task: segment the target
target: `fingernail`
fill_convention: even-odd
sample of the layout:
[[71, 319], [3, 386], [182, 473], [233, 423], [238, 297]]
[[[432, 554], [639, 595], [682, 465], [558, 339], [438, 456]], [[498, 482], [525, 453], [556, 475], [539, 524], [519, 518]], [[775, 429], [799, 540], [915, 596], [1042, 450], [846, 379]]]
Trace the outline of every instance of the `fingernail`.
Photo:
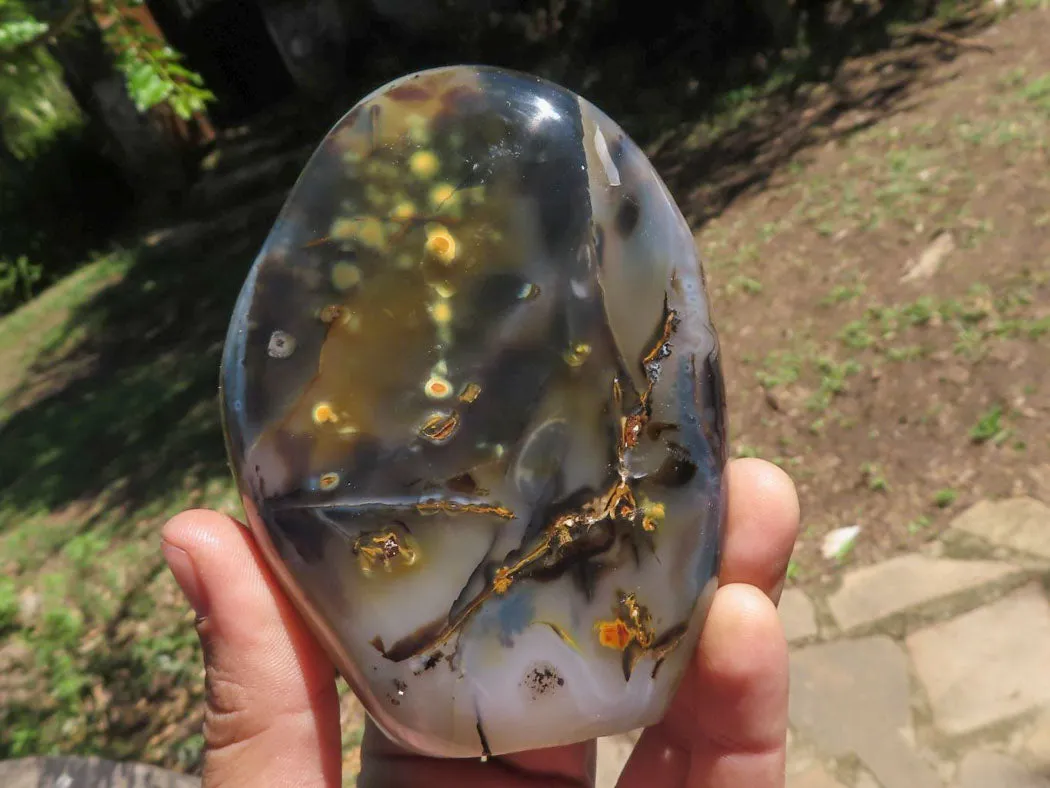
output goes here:
[[196, 568], [188, 552], [183, 549], [165, 542], [162, 546], [162, 552], [178, 584], [192, 607], [198, 618], [204, 618], [208, 614], [206, 599]]

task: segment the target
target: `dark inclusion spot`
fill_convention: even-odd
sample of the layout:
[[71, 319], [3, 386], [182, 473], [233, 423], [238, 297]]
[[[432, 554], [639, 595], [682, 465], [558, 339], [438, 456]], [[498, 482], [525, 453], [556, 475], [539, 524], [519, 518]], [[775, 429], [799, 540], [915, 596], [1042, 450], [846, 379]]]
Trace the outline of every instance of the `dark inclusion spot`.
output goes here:
[[478, 493], [479, 489], [476, 481], [469, 471], [446, 480], [446, 486], [450, 491], [466, 495], [473, 495]]
[[564, 685], [565, 681], [553, 666], [547, 663], [542, 663], [529, 669], [520, 684], [530, 690], [532, 699], [535, 700], [540, 697], [551, 694]]
[[689, 483], [697, 473], [698, 468], [691, 458], [689, 452], [682, 445], [669, 441], [668, 446], [669, 452], [659, 469], [649, 477], [655, 483], [667, 487], [681, 487]]
[[618, 232], [624, 237], [628, 237], [633, 233], [637, 226], [640, 218], [640, 207], [636, 199], [630, 195], [626, 195], [622, 200], [615, 219], [615, 225]]
[[395, 690], [393, 694], [387, 692], [387, 699], [393, 704], [391, 705], [399, 706], [401, 702], [401, 698], [405, 696], [405, 690], [407, 689], [407, 685], [404, 681], [395, 678], [393, 682]]
[[604, 262], [604, 228], [599, 224], [592, 221], [591, 225], [592, 233], [592, 241], [595, 254], [595, 260], [600, 268]]
[[432, 669], [438, 664], [444, 655], [438, 650], [427, 655], [424, 659], [421, 673]]

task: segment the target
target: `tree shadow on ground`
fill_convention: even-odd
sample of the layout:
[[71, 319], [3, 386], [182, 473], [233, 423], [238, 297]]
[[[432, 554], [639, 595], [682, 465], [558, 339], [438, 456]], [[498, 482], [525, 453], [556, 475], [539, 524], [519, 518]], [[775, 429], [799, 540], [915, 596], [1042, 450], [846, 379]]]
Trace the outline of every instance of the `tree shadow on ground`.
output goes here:
[[932, 77], [932, 66], [953, 60], [959, 51], [957, 47], [926, 44], [907, 45], [843, 64], [832, 80], [815, 84], [804, 90], [785, 89], [765, 97], [730, 130], [713, 128], [698, 140], [695, 124], [681, 124], [665, 136], [651, 153], [653, 162], [679, 200], [689, 223], [697, 229], [720, 214], [732, 201], [749, 192], [764, 189], [777, 172], [803, 150], [835, 140], [842, 140], [909, 108], [917, 87], [930, 87], [951, 77]]
[[29, 375], [44, 375], [60, 361], [81, 371], [47, 397], [15, 413], [0, 431], [4, 451], [0, 459], [0, 478], [5, 479], [5, 500], [21, 510], [54, 509], [110, 490], [113, 505], [133, 511], [152, 501], [169, 498], [187, 485], [200, 484], [225, 472], [218, 412], [215, 401], [221, 345], [230, 308], [247, 267], [280, 206], [278, 199], [262, 200], [209, 221], [200, 221], [158, 237], [148, 237], [135, 252], [136, 260], [119, 283], [108, 288], [69, 317], [69, 323], [87, 332], [87, 339], [73, 352], [89, 362], [70, 365], [69, 359], [44, 357], [35, 362]]
[[[51, 394], [16, 411], [0, 429], [0, 472], [6, 501], [21, 511], [53, 510], [106, 493], [108, 505], [132, 512], [227, 474], [216, 395], [221, 348], [235, 295], [286, 194], [314, 144], [342, 110], [337, 106], [310, 113], [307, 123], [294, 109], [269, 119], [242, 139], [230, 139], [215, 171], [204, 176], [179, 217], [144, 234], [134, 252], [136, 260], [121, 279], [75, 310], [68, 323], [86, 331], [87, 339], [69, 354], [44, 353], [31, 367], [28, 378], [38, 380], [58, 369], [79, 370], [65, 381], [56, 381]], [[653, 143], [653, 160], [695, 228], [703, 224], [744, 192], [762, 187], [779, 168], [807, 146], [853, 133], [905, 107], [916, 86], [927, 80], [931, 66], [957, 54], [959, 47], [934, 41], [893, 48], [843, 64], [831, 80], [803, 90], [789, 81], [773, 89], [731, 128], [699, 125], [696, 116], [672, 126], [653, 127], [642, 113], [625, 108], [626, 127], [642, 144]], [[652, 103], [655, 92], [664, 106], [678, 106], [687, 85], [681, 80], [649, 91], [640, 104]]]

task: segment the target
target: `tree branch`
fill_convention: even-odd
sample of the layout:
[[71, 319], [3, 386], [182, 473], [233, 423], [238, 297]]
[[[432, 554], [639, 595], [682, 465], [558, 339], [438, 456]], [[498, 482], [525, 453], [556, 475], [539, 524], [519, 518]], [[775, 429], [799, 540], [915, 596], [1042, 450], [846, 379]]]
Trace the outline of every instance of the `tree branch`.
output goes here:
[[74, 0], [69, 8], [57, 18], [48, 24], [46, 29], [37, 35], [6, 50], [0, 50], [0, 62], [11, 62], [24, 53], [40, 45], [48, 43], [70, 31], [75, 25], [82, 13], [86, 11], [91, 0]]

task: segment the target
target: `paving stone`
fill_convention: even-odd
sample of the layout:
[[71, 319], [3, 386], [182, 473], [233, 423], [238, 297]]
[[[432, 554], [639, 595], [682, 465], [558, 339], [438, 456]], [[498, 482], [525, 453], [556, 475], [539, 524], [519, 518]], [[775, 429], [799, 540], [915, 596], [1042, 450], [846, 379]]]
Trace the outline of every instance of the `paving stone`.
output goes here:
[[919, 554], [907, 554], [870, 566], [848, 572], [843, 578], [841, 588], [828, 598], [828, 604], [837, 623], [844, 629], [851, 629], [962, 591], [968, 590], [1022, 571], [1019, 567], [1004, 563], [987, 561], [966, 561], [930, 558]]
[[0, 762], [0, 785], [4, 788], [201, 788], [199, 779], [139, 763], [121, 763], [94, 758], [48, 756], [36, 757]]
[[778, 608], [781, 622], [789, 643], [795, 642], [816, 635], [818, 630], [813, 604], [807, 595], [799, 589], [787, 589], [782, 593]]
[[808, 743], [800, 742], [789, 727], [786, 738], [786, 756], [785, 773], [789, 780], [793, 777], [808, 771], [819, 764], [819, 760], [816, 754]]
[[1000, 600], [953, 619], [913, 633], [906, 641], [918, 675], [927, 693], [937, 729], [952, 735], [972, 732], [1050, 702], [1050, 606], [1039, 585], [1032, 583]]
[[974, 505], [957, 517], [951, 524], [953, 528], [981, 537], [994, 544], [1050, 558], [1050, 507], [1035, 499], [1026, 496], [998, 501], [982, 501]]
[[1034, 773], [1018, 762], [1002, 754], [985, 751], [974, 751], [966, 754], [961, 763], [956, 783], [957, 788], [1050, 788], [1050, 779]]
[[910, 692], [907, 659], [900, 647], [889, 638], [880, 636], [840, 641], [797, 650], [791, 656], [790, 721], [823, 752], [835, 758], [853, 753], [871, 770], [884, 788], [940, 788], [940, 783], [933, 768], [911, 748], [900, 730], [911, 727]]
[[786, 784], [786, 788], [845, 788], [842, 783], [835, 779], [820, 765], [811, 767], [804, 772], [788, 777]]
[[1044, 502], [1050, 502], [1050, 463], [1044, 463], [1028, 469], [1028, 473], [1034, 484], [1036, 496]]
[[1041, 767], [1050, 770], [1050, 709], [1046, 709], [1036, 720], [1034, 724], [1027, 733], [1024, 748], [1030, 759]]
[[596, 788], [614, 788], [619, 777], [640, 735], [641, 730], [619, 735], [599, 738], [597, 742], [597, 753]]

